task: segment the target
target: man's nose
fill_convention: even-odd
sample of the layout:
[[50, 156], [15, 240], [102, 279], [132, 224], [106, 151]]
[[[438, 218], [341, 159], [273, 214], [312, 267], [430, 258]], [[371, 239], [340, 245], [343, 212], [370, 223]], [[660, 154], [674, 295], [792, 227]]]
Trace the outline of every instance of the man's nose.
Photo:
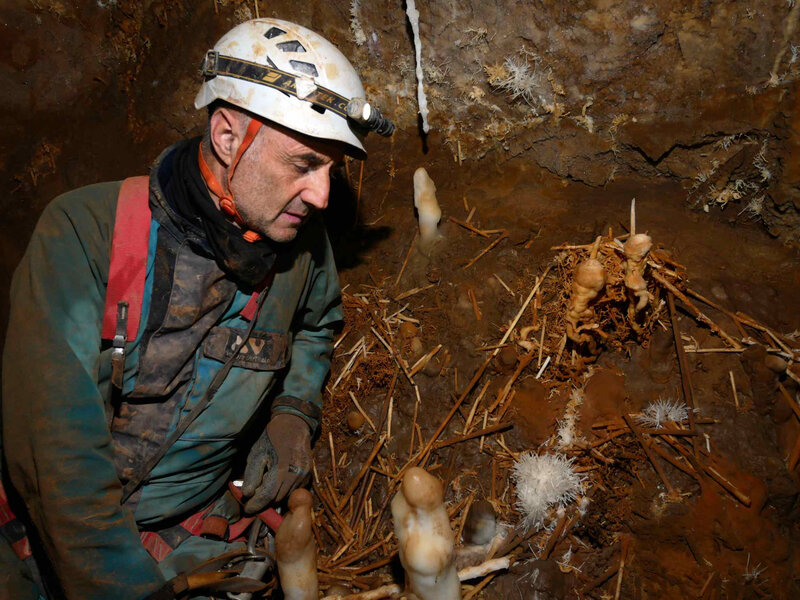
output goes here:
[[300, 198], [307, 204], [318, 210], [322, 210], [327, 208], [330, 190], [330, 178], [328, 169], [323, 168], [315, 170], [313, 175]]

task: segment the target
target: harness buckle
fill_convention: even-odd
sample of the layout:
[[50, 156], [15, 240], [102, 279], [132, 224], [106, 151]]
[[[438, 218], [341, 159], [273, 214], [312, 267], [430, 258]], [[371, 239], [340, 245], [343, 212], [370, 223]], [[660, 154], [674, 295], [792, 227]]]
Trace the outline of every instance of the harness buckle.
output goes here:
[[129, 303], [125, 301], [119, 301], [117, 304], [117, 312], [115, 333], [112, 342], [112, 350], [111, 354], [112, 370], [111, 383], [116, 387], [122, 390], [125, 355], [125, 344], [127, 341], [127, 326]]

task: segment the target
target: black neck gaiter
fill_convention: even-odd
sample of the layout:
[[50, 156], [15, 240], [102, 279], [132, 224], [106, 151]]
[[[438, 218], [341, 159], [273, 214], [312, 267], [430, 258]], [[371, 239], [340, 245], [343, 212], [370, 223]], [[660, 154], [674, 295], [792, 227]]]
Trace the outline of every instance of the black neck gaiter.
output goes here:
[[164, 187], [165, 199], [172, 209], [196, 229], [200, 229], [220, 268], [233, 279], [247, 288], [255, 288], [266, 279], [275, 262], [277, 247], [268, 239], [248, 243], [242, 236], [243, 231], [224, 217], [211, 198], [201, 174], [198, 162], [198, 150], [201, 138], [194, 138], [176, 145], [172, 159], [172, 174]]

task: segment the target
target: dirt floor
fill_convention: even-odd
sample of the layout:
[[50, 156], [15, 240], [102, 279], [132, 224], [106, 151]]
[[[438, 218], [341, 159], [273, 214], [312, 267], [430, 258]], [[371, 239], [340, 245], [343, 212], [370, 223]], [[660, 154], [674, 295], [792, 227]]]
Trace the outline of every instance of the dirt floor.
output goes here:
[[[688, 210], [687, 191], [675, 184], [629, 180], [595, 189], [560, 179], [521, 160], [501, 164], [459, 165], [432, 153], [430, 170], [442, 209], [441, 240], [423, 253], [417, 240], [411, 179], [415, 165], [403, 164], [393, 155], [371, 158], [361, 175], [358, 162], [348, 166], [354, 196], [362, 178], [357, 227], [348, 231], [332, 222], [347, 319], [337, 345], [322, 436], [317, 446], [315, 484], [323, 586], [340, 582], [360, 591], [401, 578], [387, 505], [403, 467], [420, 462], [442, 479], [455, 532], [469, 531], [469, 507], [486, 507], [511, 528], [510, 540], [495, 554], [510, 553], [518, 562], [508, 571], [468, 582], [463, 597], [506, 598], [715, 598], [794, 598], [799, 594], [797, 471], [800, 418], [796, 381], [785, 374], [787, 349], [798, 357], [800, 325], [799, 251], [782, 246], [736, 213], [711, 215]], [[698, 321], [682, 299], [676, 300], [676, 321], [685, 355], [694, 421], [646, 429], [636, 416], [658, 398], [685, 402], [665, 289], [654, 280], [652, 266], [644, 273], [653, 296], [635, 328], [626, 321], [627, 300], [621, 281], [622, 252], [614, 252], [609, 237], [627, 233], [631, 198], [636, 198], [637, 232], [647, 232], [655, 243], [651, 252], [684, 297], [726, 335], [733, 345]], [[522, 451], [564, 454], [583, 478], [581, 514], [573, 503], [542, 530], [522, 530], [509, 468]], [[589, 249], [553, 250], [560, 245], [588, 245], [603, 235], [601, 257], [608, 270], [608, 285], [591, 306], [605, 336], [579, 345], [565, 338], [565, 317], [575, 263], [588, 257]], [[496, 348], [544, 272], [546, 276], [503, 347]], [[577, 435], [566, 445], [556, 432], [566, 419], [574, 419]], [[718, 309], [684, 293], [697, 292]], [[491, 245], [476, 263], [465, 266]]]

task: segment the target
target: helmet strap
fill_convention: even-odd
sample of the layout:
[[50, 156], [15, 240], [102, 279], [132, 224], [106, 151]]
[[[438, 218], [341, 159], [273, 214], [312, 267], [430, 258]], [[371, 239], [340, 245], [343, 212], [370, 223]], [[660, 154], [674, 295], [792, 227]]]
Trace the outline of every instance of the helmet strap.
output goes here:
[[252, 143], [261, 127], [262, 123], [259, 119], [252, 118], [242, 141], [228, 170], [226, 183], [227, 191], [220, 184], [204, 158], [201, 143], [198, 149], [198, 162], [202, 176], [210, 191], [218, 197], [220, 210], [244, 230], [243, 237], [248, 242], [255, 242], [261, 240], [262, 236], [257, 232], [246, 229], [246, 225], [237, 208], [234, 199], [231, 184], [234, 172], [242, 156]]

